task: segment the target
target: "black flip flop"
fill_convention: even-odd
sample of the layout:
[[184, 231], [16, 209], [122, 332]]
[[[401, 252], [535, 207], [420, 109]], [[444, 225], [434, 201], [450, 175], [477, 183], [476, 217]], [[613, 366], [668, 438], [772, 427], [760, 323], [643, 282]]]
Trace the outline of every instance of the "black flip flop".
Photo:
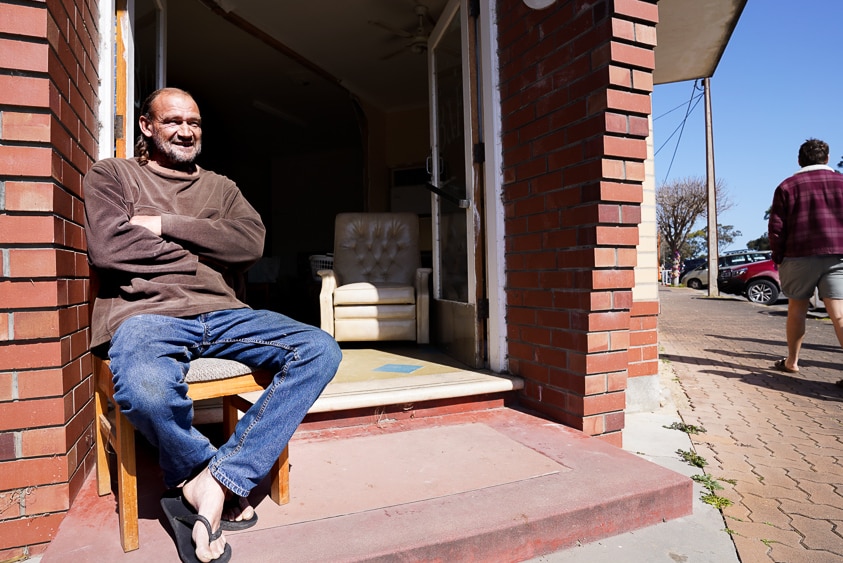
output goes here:
[[[195, 548], [192, 538], [192, 530], [196, 521], [202, 522], [208, 532], [210, 542], [218, 538], [222, 533], [222, 527], [215, 532], [211, 530], [210, 524], [204, 516], [198, 515], [190, 504], [179, 494], [166, 494], [161, 499], [160, 503], [174, 534], [179, 557], [183, 563], [201, 563], [195, 553]], [[232, 554], [231, 546], [227, 544], [222, 555], [211, 562], [216, 563], [227, 563], [231, 560]]]
[[[248, 529], [254, 526], [258, 520], [258, 515], [256, 511], [251, 519], [236, 521], [222, 518], [220, 524], [220, 529], [224, 531], [240, 531]], [[164, 497], [171, 498], [180, 498], [190, 512], [195, 513], [195, 509], [188, 503], [184, 500], [180, 488], [173, 488], [164, 493]], [[230, 499], [224, 502], [227, 507], [230, 503], [236, 502], [239, 503], [239, 497], [235, 495]]]
[[[233, 520], [221, 519], [220, 528], [225, 531], [241, 531], [252, 527], [257, 523], [258, 517], [257, 512], [254, 512], [252, 518], [243, 520]], [[236, 503], [239, 507], [239, 500], [241, 497], [235, 495], [226, 501], [223, 510], [225, 513], [226, 507]]]
[[789, 368], [785, 365], [785, 359], [780, 359], [775, 362], [773, 367], [778, 370], [787, 373], [799, 373], [799, 369], [795, 369]]

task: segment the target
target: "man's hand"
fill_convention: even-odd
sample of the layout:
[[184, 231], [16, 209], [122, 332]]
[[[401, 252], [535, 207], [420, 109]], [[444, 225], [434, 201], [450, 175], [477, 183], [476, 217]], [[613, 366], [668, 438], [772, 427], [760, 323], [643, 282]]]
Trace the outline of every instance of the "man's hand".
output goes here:
[[157, 236], [161, 236], [162, 231], [161, 222], [161, 216], [150, 216], [138, 215], [133, 217], [129, 220], [130, 224], [143, 227], [149, 230]]

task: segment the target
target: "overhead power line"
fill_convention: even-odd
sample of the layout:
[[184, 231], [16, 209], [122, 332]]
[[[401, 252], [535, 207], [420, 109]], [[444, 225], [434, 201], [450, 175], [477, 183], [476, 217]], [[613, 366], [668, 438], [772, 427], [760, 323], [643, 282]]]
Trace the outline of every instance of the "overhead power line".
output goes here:
[[686, 104], [682, 104], [662, 114], [654, 119], [654, 121], [671, 113], [684, 106], [686, 110], [684, 117], [677, 127], [655, 152], [656, 156], [661, 151], [674, 136], [678, 134], [669, 166], [662, 182], [666, 182], [675, 159], [685, 126], [690, 116], [704, 96], [704, 92], [699, 83], [699, 79], [692, 84], [691, 96]]

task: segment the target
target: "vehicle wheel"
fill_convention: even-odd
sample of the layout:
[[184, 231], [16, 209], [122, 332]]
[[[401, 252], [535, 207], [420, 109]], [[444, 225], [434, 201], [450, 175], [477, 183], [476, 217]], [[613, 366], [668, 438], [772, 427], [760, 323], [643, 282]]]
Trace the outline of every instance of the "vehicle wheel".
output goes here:
[[778, 300], [779, 290], [777, 286], [772, 282], [768, 280], [756, 280], [747, 285], [746, 290], [746, 296], [749, 301], [760, 304], [769, 305], [774, 303]]
[[687, 286], [688, 287], [692, 289], [700, 289], [702, 288], [702, 284], [700, 280], [695, 278], [693, 278], [689, 280], [688, 279]]

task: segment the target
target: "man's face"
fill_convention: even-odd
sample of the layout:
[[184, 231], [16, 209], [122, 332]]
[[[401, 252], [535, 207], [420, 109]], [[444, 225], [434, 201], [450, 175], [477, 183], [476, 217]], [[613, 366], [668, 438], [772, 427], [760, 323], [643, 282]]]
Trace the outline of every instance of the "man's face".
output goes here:
[[191, 166], [201, 151], [201, 118], [198, 106], [192, 98], [180, 93], [163, 93], [155, 99], [151, 106], [151, 118], [147, 119], [141, 115], [140, 122], [142, 133], [149, 138], [153, 146], [152, 160], [165, 167], [179, 169]]

